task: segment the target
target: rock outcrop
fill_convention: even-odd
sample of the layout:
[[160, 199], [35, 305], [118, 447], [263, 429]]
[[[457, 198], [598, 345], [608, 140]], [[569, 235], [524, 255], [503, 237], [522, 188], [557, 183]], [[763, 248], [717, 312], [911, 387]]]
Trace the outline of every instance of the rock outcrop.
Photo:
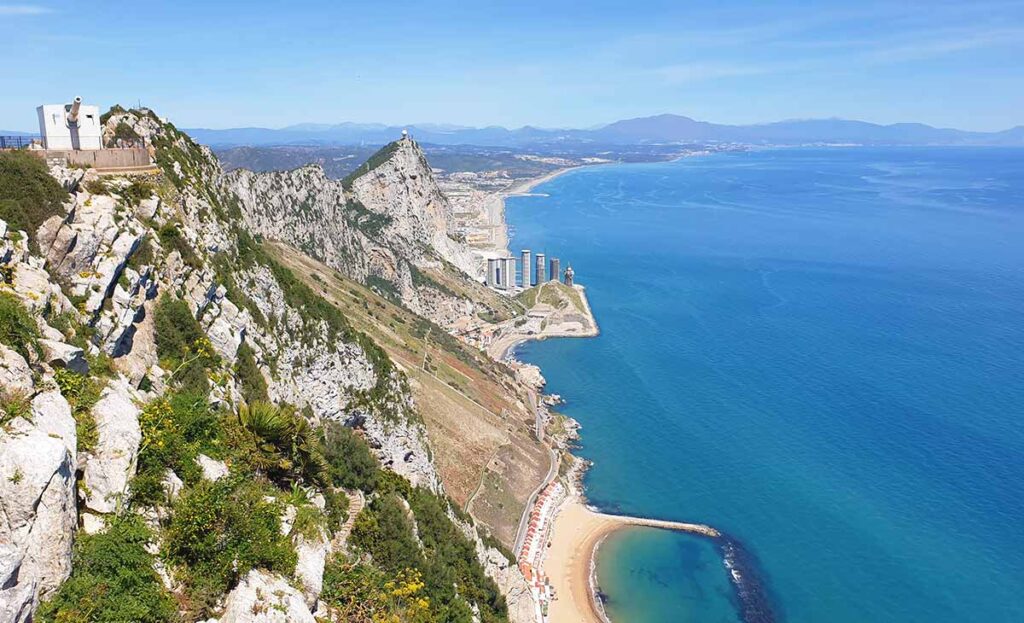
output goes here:
[[[405, 137], [385, 147], [386, 157], [380, 153], [366, 164], [375, 165], [365, 171], [358, 169], [350, 184], [356, 200], [369, 211], [387, 218], [387, 223], [383, 228], [384, 237], [391, 241], [400, 256], [410, 258], [419, 265], [433, 255], [452, 264], [474, 278], [483, 276], [483, 265], [456, 236], [454, 216], [451, 205], [438, 186], [421, 148], [411, 138]], [[380, 156], [382, 161], [374, 162]]]
[[348, 180], [330, 180], [318, 164], [289, 171], [257, 173], [244, 170], [231, 171], [225, 178], [237, 198], [248, 228], [266, 238], [284, 241], [358, 281], [385, 288], [384, 294], [397, 297], [407, 308], [444, 326], [449, 326], [458, 318], [472, 313], [476, 304], [466, 296], [423, 277], [428, 269], [447, 271], [455, 282], [462, 281], [467, 288], [482, 276], [483, 261], [456, 237], [452, 208], [438, 186], [419, 145], [407, 138], [389, 144], [369, 160], [370, 169], [359, 168]]
[[83, 487], [86, 494], [86, 506], [89, 510], [102, 514], [115, 512], [124, 501], [128, 493], [128, 483], [135, 472], [141, 437], [139, 421], [139, 409], [134, 403], [126, 385], [119, 382], [113, 382], [106, 388], [92, 410], [98, 434], [97, 446], [86, 461], [83, 482]]
[[4, 577], [1, 588], [4, 599], [23, 604], [12, 609], [13, 617], [22, 611], [27, 595], [32, 606], [56, 589], [71, 572], [71, 554], [76, 522], [75, 469], [75, 425], [68, 406], [59, 393], [49, 392], [36, 397], [32, 403], [31, 420], [16, 418], [0, 429], [0, 551], [5, 552], [1, 573]]
[[323, 587], [323, 576], [326, 562], [331, 549], [330, 543], [325, 534], [321, 534], [318, 538], [308, 539], [304, 536], [300, 535], [295, 538], [295, 546], [297, 557], [297, 562], [294, 575], [309, 608], [314, 609]]
[[262, 570], [251, 570], [227, 597], [223, 613], [219, 619], [219, 623], [316, 623], [306, 603], [302, 594], [281, 577]]

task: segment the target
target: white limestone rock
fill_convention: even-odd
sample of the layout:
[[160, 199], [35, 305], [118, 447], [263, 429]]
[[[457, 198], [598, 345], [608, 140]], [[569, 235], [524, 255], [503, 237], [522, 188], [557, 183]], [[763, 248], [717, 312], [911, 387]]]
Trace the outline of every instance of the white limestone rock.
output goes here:
[[34, 388], [31, 369], [26, 361], [20, 354], [0, 343], [0, 389], [7, 391], [31, 392]]
[[72, 457], [72, 465], [77, 464], [77, 437], [76, 424], [69, 404], [59, 391], [53, 390], [37, 394], [31, 401], [32, 424], [35, 428], [53, 438], [61, 440]]
[[[0, 543], [13, 546], [22, 558], [18, 573], [18, 588], [31, 583], [33, 599], [48, 596], [70, 574], [72, 549], [76, 519], [74, 459], [64, 440], [57, 435], [45, 432], [22, 418], [0, 430], [0, 518]], [[49, 420], [60, 417], [56, 412], [39, 412]]]
[[172, 501], [176, 500], [178, 496], [184, 487], [184, 483], [173, 470], [168, 469], [162, 482], [163, 488], [168, 500]]
[[246, 330], [246, 323], [237, 306], [219, 293], [217, 305], [211, 305], [204, 317], [206, 332], [215, 350], [229, 362], [234, 363], [238, 349], [244, 339]]
[[65, 368], [80, 374], [88, 374], [89, 365], [84, 352], [81, 348], [59, 341], [48, 339], [41, 339], [39, 343], [43, 350], [45, 361], [53, 368]]
[[307, 606], [311, 609], [315, 607], [323, 587], [323, 574], [327, 558], [330, 552], [330, 542], [322, 533], [317, 540], [308, 540], [300, 534], [295, 540], [295, 548], [297, 556], [297, 561], [294, 574], [305, 598]]
[[214, 482], [228, 475], [229, 471], [228, 467], [224, 462], [213, 459], [203, 454], [198, 454], [196, 461], [200, 467], [203, 473], [203, 477]]
[[137, 206], [135, 212], [136, 217], [143, 221], [153, 219], [157, 214], [161, 205], [161, 199], [157, 196], [153, 196], [141, 200]]
[[77, 189], [79, 184], [86, 174], [86, 170], [82, 168], [72, 167], [63, 162], [57, 161], [50, 161], [48, 165], [50, 175], [55, 178], [65, 191], [71, 192]]
[[48, 302], [52, 290], [48, 273], [43, 269], [22, 261], [16, 265], [13, 272], [13, 280], [14, 291], [28, 308], [35, 312], [41, 312]]
[[224, 610], [220, 618], [220, 623], [316, 623], [301, 593], [293, 587], [283, 577], [261, 570], [252, 570], [226, 598]]
[[138, 418], [140, 412], [133, 402], [127, 387], [122, 381], [110, 383], [103, 391], [99, 400], [92, 410], [98, 433], [98, 442], [93, 454], [87, 459], [82, 487], [87, 492], [86, 505], [90, 510], [100, 513], [113, 513], [128, 492], [128, 483], [135, 472], [137, 457], [141, 440], [141, 431]]
[[11, 544], [0, 543], [0, 623], [26, 623], [31, 620], [31, 616], [35, 599], [36, 582], [30, 579], [23, 582], [19, 579], [24, 556], [17, 547]]
[[96, 534], [105, 530], [107, 524], [103, 516], [95, 514], [87, 510], [81, 514], [81, 529], [84, 534]]

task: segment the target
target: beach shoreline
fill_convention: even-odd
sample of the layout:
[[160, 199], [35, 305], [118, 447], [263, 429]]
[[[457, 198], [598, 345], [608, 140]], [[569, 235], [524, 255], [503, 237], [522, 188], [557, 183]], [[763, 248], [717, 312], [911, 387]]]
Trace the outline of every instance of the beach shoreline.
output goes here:
[[582, 470], [577, 469], [569, 476], [568, 494], [554, 512], [549, 546], [543, 561], [543, 568], [557, 596], [551, 603], [547, 619], [555, 623], [578, 621], [585, 623], [610, 623], [600, 600], [597, 576], [597, 559], [601, 546], [609, 537], [622, 530], [645, 527], [686, 532], [714, 539], [722, 537], [718, 531], [708, 525], [667, 521], [638, 517], [608, 514], [597, 511], [588, 505], [581, 484]]
[[538, 186], [572, 171], [593, 166], [600, 166], [595, 163], [560, 168], [547, 173], [541, 176], [522, 180], [515, 183], [507, 189], [497, 192], [486, 200], [484, 208], [487, 214], [487, 221], [492, 233], [489, 251], [507, 256], [509, 252], [509, 246], [508, 225], [506, 217], [506, 200], [510, 197], [525, 195]]
[[[567, 494], [548, 511], [547, 546], [542, 550], [539, 573], [546, 577], [554, 596], [541, 620], [556, 623], [580, 622], [587, 623], [611, 623], [601, 601], [597, 570], [597, 561], [601, 546], [612, 535], [623, 530], [643, 527], [681, 531], [716, 539], [723, 535], [708, 525], [666, 521], [603, 513], [588, 505], [582, 483], [583, 474], [588, 464], [586, 460], [575, 457], [575, 464], [568, 474], [561, 478], [555, 473], [539, 487], [538, 491], [559, 480], [567, 486]], [[571, 332], [548, 329], [539, 333], [518, 333], [514, 331], [502, 336], [487, 349], [490, 356], [500, 362], [515, 358], [515, 348], [529, 341], [560, 337], [593, 337], [599, 335], [600, 330], [583, 287], [578, 285], [585, 312], [592, 323], [588, 330]], [[502, 253], [507, 253], [508, 237], [505, 199], [514, 196], [521, 196], [536, 187], [570, 171], [593, 165], [582, 165], [553, 171], [543, 176], [518, 183], [494, 197], [487, 207], [492, 227], [501, 234]], [[534, 509], [532, 502], [524, 511], [524, 518]]]

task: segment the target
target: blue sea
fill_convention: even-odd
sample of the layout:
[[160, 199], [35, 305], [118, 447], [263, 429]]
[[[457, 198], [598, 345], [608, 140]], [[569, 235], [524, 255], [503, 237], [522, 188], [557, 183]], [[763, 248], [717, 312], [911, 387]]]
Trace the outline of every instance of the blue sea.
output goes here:
[[[599, 551], [597, 575], [614, 623], [781, 621], [796, 623], [1019, 623], [1024, 621], [1024, 150], [967, 148], [781, 149], [720, 154], [668, 163], [612, 165], [576, 170], [535, 189], [544, 196], [514, 197], [507, 202], [514, 245], [560, 257], [586, 287], [602, 333], [595, 339], [559, 339], [523, 345], [518, 356], [542, 367], [550, 391], [567, 398], [563, 411], [583, 424], [580, 455], [595, 461], [584, 482], [591, 503], [610, 512], [707, 523], [729, 536], [725, 542], [648, 529], [632, 529], [612, 536]], [[728, 556], [744, 580], [734, 584], [722, 559]]]

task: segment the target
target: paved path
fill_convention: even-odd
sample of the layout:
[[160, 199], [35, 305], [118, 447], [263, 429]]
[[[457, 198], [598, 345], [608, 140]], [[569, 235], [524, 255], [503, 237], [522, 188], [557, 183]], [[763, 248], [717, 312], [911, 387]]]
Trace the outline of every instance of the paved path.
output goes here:
[[365, 505], [365, 499], [362, 491], [347, 491], [346, 489], [345, 493], [349, 500], [348, 516], [344, 525], [336, 532], [332, 541], [332, 546], [335, 550], [340, 549], [347, 549], [348, 538], [351, 534], [356, 518]]

